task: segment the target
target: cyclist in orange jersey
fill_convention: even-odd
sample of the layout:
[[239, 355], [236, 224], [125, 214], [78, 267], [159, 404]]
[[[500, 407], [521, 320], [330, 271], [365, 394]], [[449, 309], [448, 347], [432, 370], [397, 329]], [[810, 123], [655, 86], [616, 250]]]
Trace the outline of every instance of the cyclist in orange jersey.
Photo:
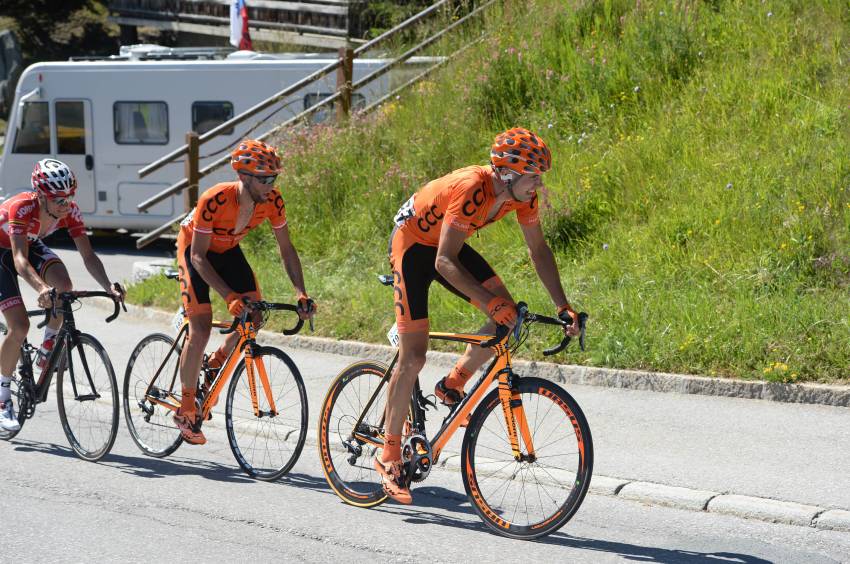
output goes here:
[[[286, 220], [284, 200], [273, 184], [281, 169], [280, 160], [274, 148], [260, 141], [243, 140], [231, 154], [231, 164], [238, 176], [238, 181], [217, 184], [202, 194], [195, 209], [183, 220], [177, 241], [177, 258], [183, 308], [189, 321], [189, 331], [186, 346], [179, 357], [182, 389], [181, 406], [174, 418], [184, 440], [191, 444], [204, 444], [206, 440], [201, 430], [196, 407], [196, 393], [203, 356], [212, 328], [212, 312], [209, 293], [211, 287], [223, 297], [232, 316], [240, 315], [245, 306], [244, 299], [261, 300], [261, 293], [256, 278], [238, 243], [252, 230], [266, 220], [271, 223], [285, 270], [297, 292], [300, 318], [305, 319], [313, 317], [317, 305], [307, 296], [299, 256], [291, 241]], [[238, 342], [239, 334], [234, 331], [208, 361], [211, 369], [219, 368]], [[262, 320], [256, 314], [254, 320], [256, 327]]]
[[[553, 253], [544, 238], [538, 215], [537, 190], [543, 186], [541, 175], [551, 167], [551, 153], [540, 137], [522, 128], [514, 128], [497, 135], [491, 149], [490, 166], [472, 166], [460, 169], [427, 184], [406, 202], [397, 213], [388, 251], [394, 279], [395, 310], [399, 339], [399, 358], [388, 387], [385, 414], [385, 446], [375, 465], [387, 494], [401, 503], [412, 503], [412, 497], [404, 480], [401, 453], [402, 430], [414, 384], [424, 364], [428, 343], [428, 292], [431, 282], [435, 280], [452, 292], [476, 306], [491, 318], [480, 330], [491, 333], [497, 324], [513, 327], [517, 317], [516, 307], [507, 289], [488, 263], [464, 241], [474, 232], [515, 211], [535, 268], [562, 319], [572, 318], [574, 324], [565, 331], [570, 335], [578, 335], [577, 314], [566, 299]], [[474, 372], [490, 358], [491, 351], [470, 345], [449, 374], [436, 385], [435, 393], [444, 404], [452, 406], [464, 398], [464, 386]]]

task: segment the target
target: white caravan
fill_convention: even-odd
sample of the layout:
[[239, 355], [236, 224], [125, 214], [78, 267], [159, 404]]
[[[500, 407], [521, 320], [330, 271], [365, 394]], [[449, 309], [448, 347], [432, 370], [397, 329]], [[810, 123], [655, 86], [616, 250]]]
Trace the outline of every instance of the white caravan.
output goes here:
[[[167, 199], [140, 213], [136, 205], [185, 177], [182, 161], [170, 164], [140, 180], [136, 171], [185, 143], [186, 131], [203, 133], [336, 60], [309, 55], [271, 58], [240, 52], [223, 60], [105, 60], [38, 63], [27, 68], [20, 78], [8, 123], [3, 156], [0, 165], [0, 196], [7, 197], [30, 188], [30, 175], [36, 161], [50, 156], [61, 160], [74, 170], [78, 179], [77, 201], [87, 227], [143, 231], [155, 228], [184, 210], [182, 193]], [[283, 107], [276, 105], [201, 147], [201, 168], [228, 151], [255, 123], [270, 118], [249, 134], [256, 136], [335, 92], [336, 77], [333, 73], [292, 95]], [[365, 105], [388, 93], [391, 85], [425, 61], [420, 59], [407, 66], [406, 72], [387, 74], [353, 93], [353, 107]], [[354, 82], [384, 65], [388, 61], [377, 59], [355, 59], [353, 72]], [[218, 182], [234, 178], [227, 166], [201, 180], [201, 191]], [[318, 119], [328, 116], [332, 110], [327, 108]]]

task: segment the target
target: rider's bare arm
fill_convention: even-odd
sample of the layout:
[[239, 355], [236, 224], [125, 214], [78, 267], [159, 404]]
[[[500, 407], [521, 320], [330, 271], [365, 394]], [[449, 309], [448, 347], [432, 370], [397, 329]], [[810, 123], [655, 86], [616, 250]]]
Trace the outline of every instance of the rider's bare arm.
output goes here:
[[495, 295], [482, 286], [462, 265], [458, 259], [458, 255], [465, 241], [467, 234], [450, 226], [448, 222], [444, 222], [441, 230], [435, 265], [437, 272], [441, 275], [453, 286], [477, 303], [487, 305]]
[[212, 266], [207, 258], [207, 254], [212, 240], [212, 233], [207, 233], [195, 231], [192, 237], [190, 255], [190, 260], [192, 265], [206, 282], [217, 292], [222, 296], [226, 298], [234, 290], [228, 286]]
[[42, 279], [31, 265], [28, 258], [29, 244], [26, 234], [10, 234], [10, 241], [15, 267], [19, 275], [34, 289], [41, 294], [50, 289], [47, 283]]
[[72, 239], [83, 260], [85, 266], [87, 270], [97, 283], [108, 292], [112, 292], [111, 283], [106, 273], [103, 263], [93, 250], [90, 240], [86, 234], [83, 234]]
[[273, 230], [279, 249], [281, 258], [285, 269], [298, 295], [307, 293], [305, 287], [302, 268], [299, 256], [291, 240], [287, 224], [281, 227]]
[[538, 276], [554, 302], [556, 307], [560, 308], [565, 305], [569, 305], [563, 288], [553, 252], [545, 240], [540, 222], [528, 225], [520, 225], [533, 263]]

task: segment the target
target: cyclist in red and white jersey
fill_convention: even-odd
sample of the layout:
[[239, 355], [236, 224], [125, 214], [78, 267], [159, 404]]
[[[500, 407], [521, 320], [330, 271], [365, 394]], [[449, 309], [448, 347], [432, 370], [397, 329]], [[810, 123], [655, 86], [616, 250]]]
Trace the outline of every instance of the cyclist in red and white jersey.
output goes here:
[[[66, 164], [55, 159], [43, 159], [36, 164], [31, 179], [33, 191], [17, 194], [0, 204], [0, 308], [8, 328], [8, 333], [0, 346], [0, 429], [15, 430], [19, 428], [11, 398], [10, 383], [20, 355], [20, 347], [27, 335], [30, 325], [19, 287], [19, 276], [38, 292], [38, 306], [44, 308], [52, 307], [51, 291], [66, 292], [73, 288], [66, 268], [57, 255], [41, 240], [61, 228], [66, 228], [82, 257], [87, 270], [104, 289], [118, 299], [123, 299], [124, 291], [119, 285], [111, 283], [100, 260], [92, 249], [79, 209], [73, 199], [77, 187], [76, 176]], [[55, 337], [61, 324], [61, 317], [51, 317], [46, 327], [38, 362], [40, 368], [53, 346]]]

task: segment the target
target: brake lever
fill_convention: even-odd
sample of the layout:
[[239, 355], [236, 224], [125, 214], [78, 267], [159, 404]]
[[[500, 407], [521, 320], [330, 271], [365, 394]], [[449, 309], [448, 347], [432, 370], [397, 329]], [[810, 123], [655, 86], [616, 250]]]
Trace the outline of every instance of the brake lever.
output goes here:
[[587, 320], [590, 316], [585, 312], [580, 312], [578, 316], [579, 330], [580, 328], [579, 339], [580, 351], [585, 351], [585, 346], [586, 324]]

